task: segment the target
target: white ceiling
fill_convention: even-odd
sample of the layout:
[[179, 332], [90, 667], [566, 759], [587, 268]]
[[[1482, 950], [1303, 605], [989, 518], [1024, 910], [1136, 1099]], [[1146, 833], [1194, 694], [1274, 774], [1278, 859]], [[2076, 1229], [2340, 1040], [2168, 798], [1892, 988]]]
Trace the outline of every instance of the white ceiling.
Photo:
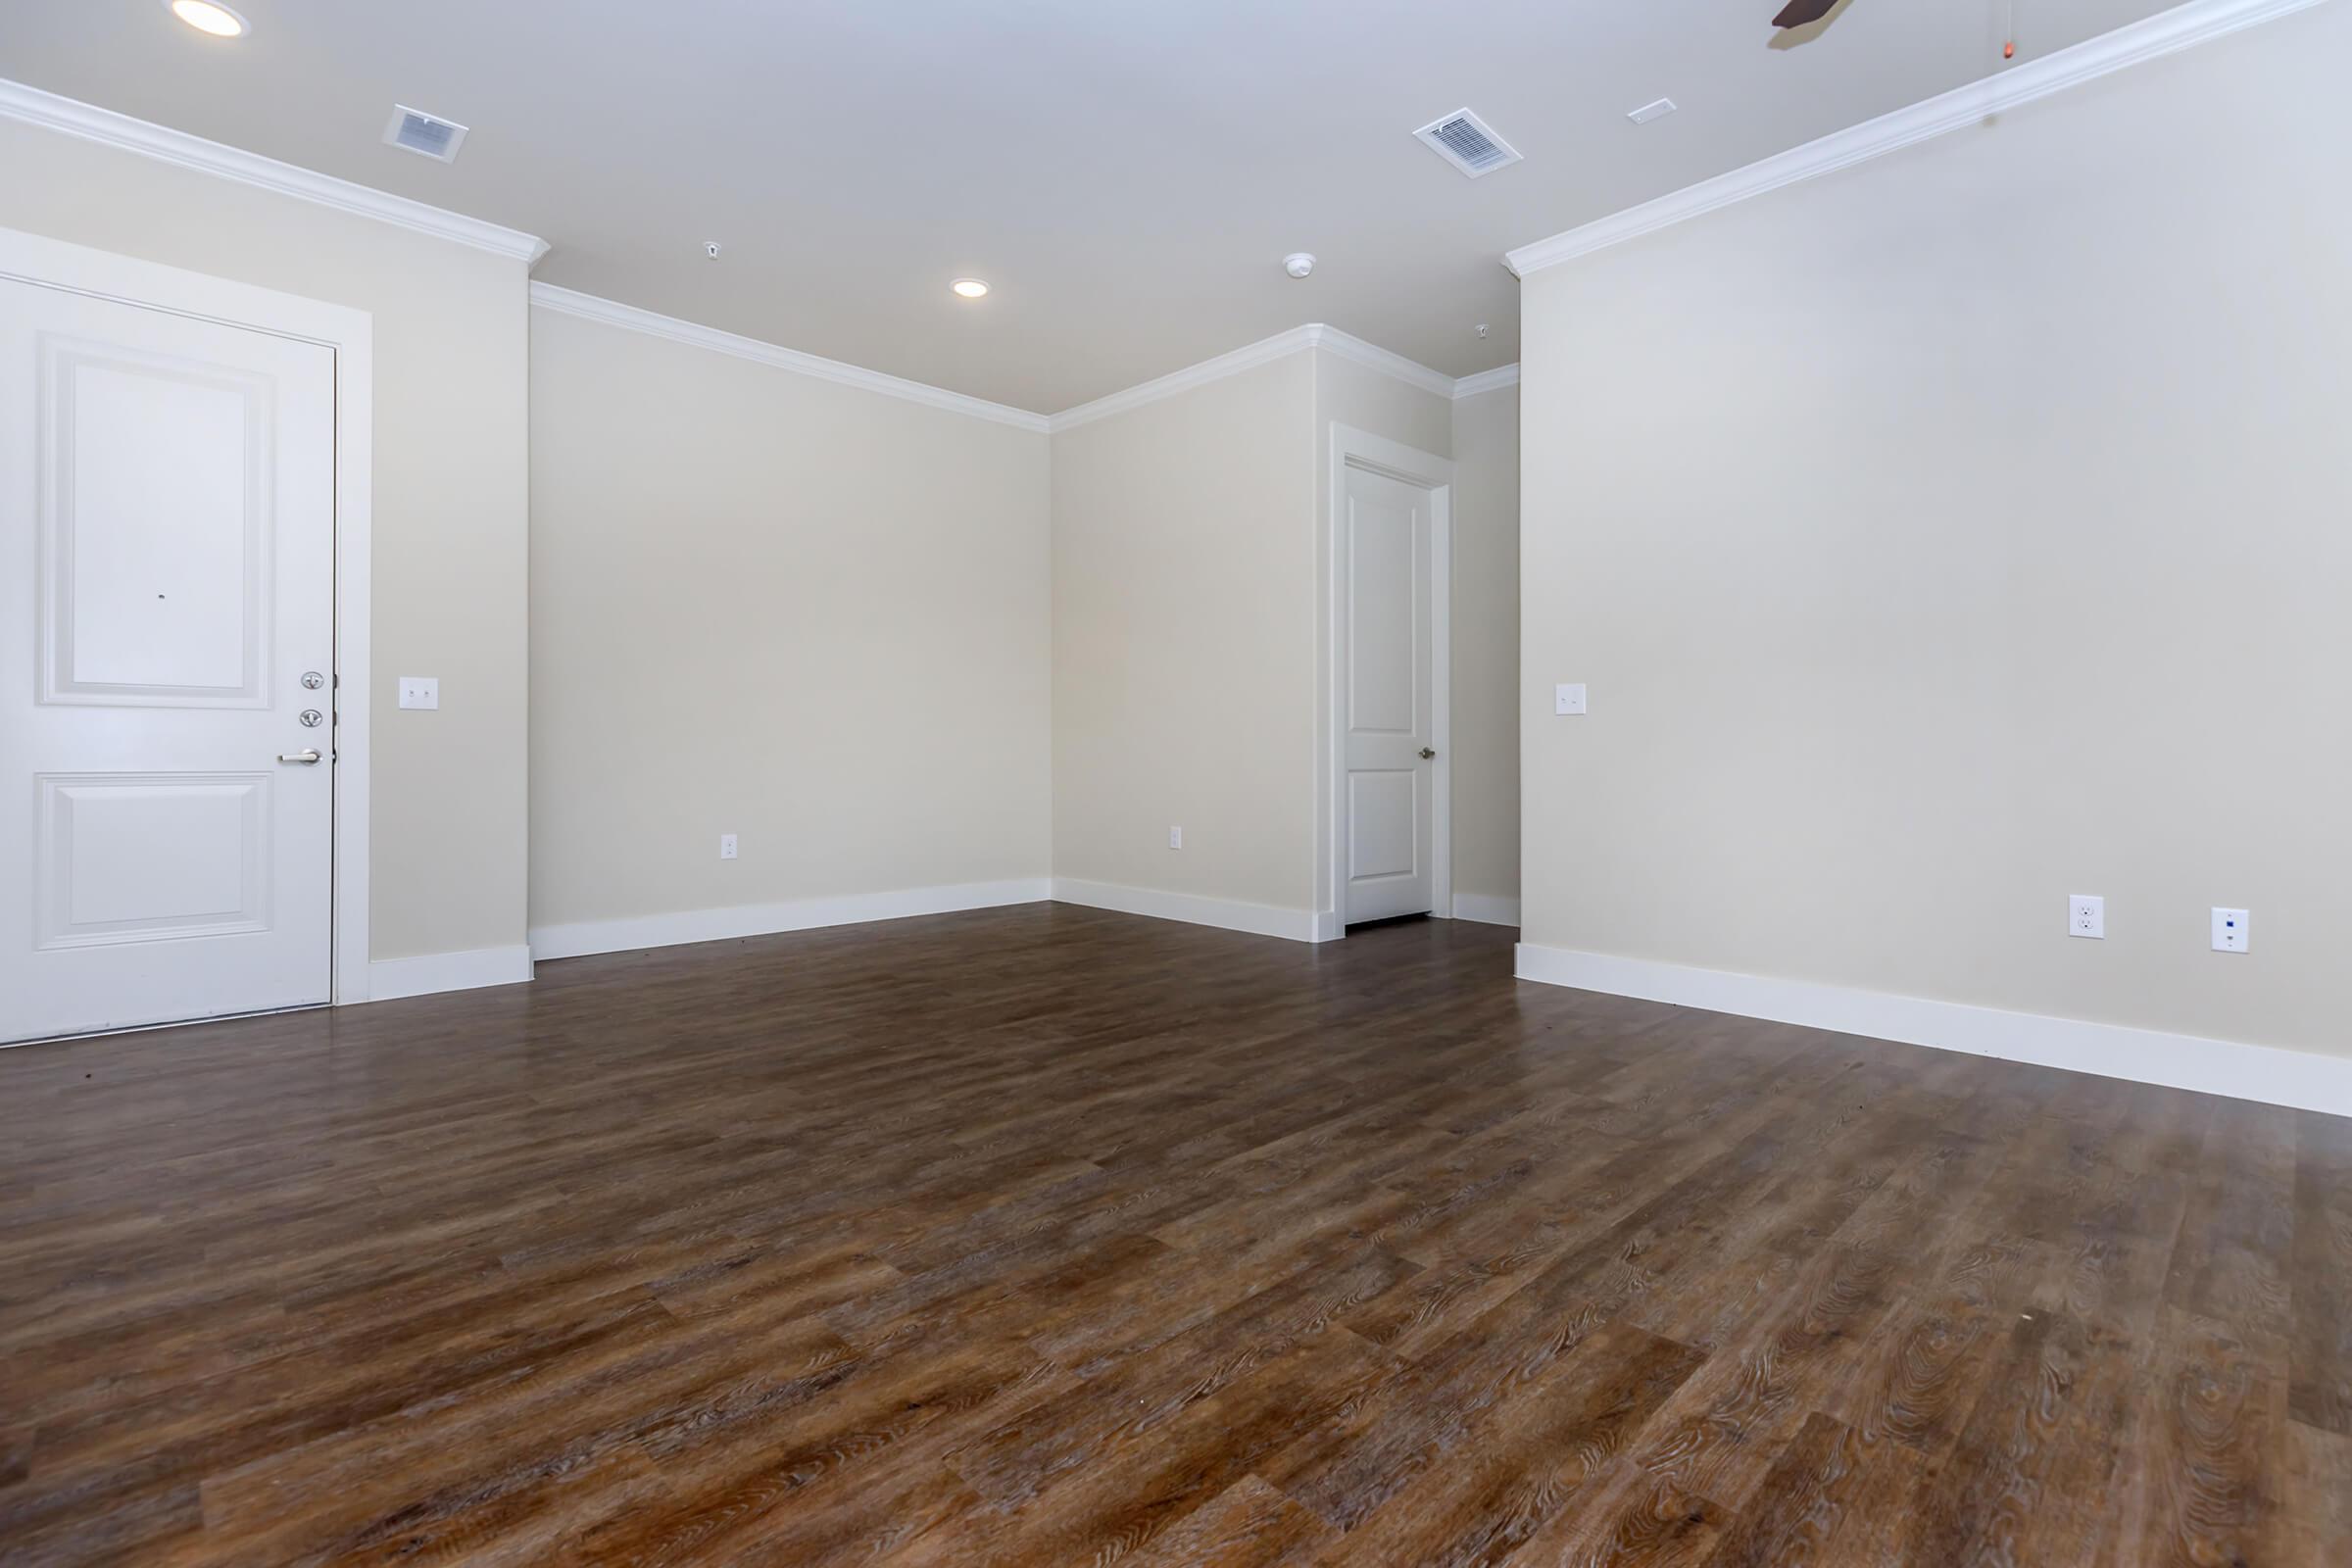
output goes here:
[[[1992, 73], [2010, 0], [1854, 0], [1792, 47], [1768, 24], [1781, 0], [1490, 0], [1482, 8], [1365, 0], [234, 0], [255, 30], [232, 44], [204, 38], [152, 0], [0, 0], [0, 75], [542, 236], [555, 247], [534, 275], [569, 288], [1032, 411], [1054, 413], [1312, 319], [1458, 376], [1517, 358], [1517, 290], [1501, 253]], [[2168, 8], [2166, 0], [2014, 0], [2021, 61]], [[1472, 182], [1410, 137], [1416, 127], [1467, 104], [1520, 149], [1526, 161]], [[460, 162], [447, 168], [379, 142], [396, 100], [471, 126]], [[950, 278], [984, 276], [997, 291], [975, 306], [950, 296]], [[1663, 95], [1681, 112], [1639, 128], [1624, 114]], [[1281, 259], [1301, 248], [1321, 258], [1311, 280], [1288, 279]]]

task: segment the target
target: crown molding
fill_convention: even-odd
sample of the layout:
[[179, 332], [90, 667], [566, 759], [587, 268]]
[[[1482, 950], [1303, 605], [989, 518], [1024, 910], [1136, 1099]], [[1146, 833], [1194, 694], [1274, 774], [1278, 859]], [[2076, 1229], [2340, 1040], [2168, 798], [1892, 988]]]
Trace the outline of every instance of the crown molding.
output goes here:
[[1454, 397], [1456, 384], [1452, 377], [1328, 325], [1317, 323], [1305, 328], [1316, 347], [1445, 399]]
[[1047, 432], [1051, 423], [1046, 416], [787, 348], [534, 280], [528, 291], [533, 306], [666, 339], [817, 378], [1039, 433]]
[[[1504, 371], [1488, 371], [1461, 381], [1323, 323], [1306, 323], [1170, 373], [1052, 416], [1051, 428], [1056, 433], [1144, 406], [1307, 349], [1321, 349], [1444, 399], [1471, 394], [1461, 389], [1475, 382], [1474, 391], [1488, 390]], [[1504, 368], [1515, 381], [1517, 366]]]
[[[536, 306], [952, 412], [1039, 432], [1070, 428], [1161, 399], [1307, 348], [1319, 348], [1440, 397], [1451, 398], [1499, 371], [1458, 383], [1451, 377], [1331, 326], [1313, 322], [1050, 416], [831, 360], [534, 280], [529, 299]], [[535, 265], [551, 248], [536, 236], [209, 140], [0, 77], [0, 119], [14, 120], [488, 251]]]
[[344, 212], [367, 217], [535, 265], [551, 249], [545, 239], [238, 149], [0, 77], [0, 117], [128, 151]]
[[1323, 328], [1317, 323], [1286, 330], [1241, 348], [1054, 415], [1050, 420], [1051, 429], [1056, 433], [1115, 415], [1249, 369], [1314, 346]]
[[2312, 7], [2324, 0], [2191, 0], [2165, 12], [1726, 173], [1506, 253], [1505, 267], [1521, 277], [1785, 186], [1819, 176], [1976, 124], [1999, 113], [2147, 61]]
[[1039, 432], [1056, 433], [1160, 400], [1310, 348], [1321, 348], [1444, 398], [1472, 395], [1518, 380], [1517, 365], [1457, 380], [1321, 323], [1309, 323], [1050, 416], [808, 354], [536, 280], [528, 286], [531, 305], [949, 411]]
[[1491, 370], [1460, 378], [1454, 382], [1451, 397], [1457, 400], [1503, 388], [1517, 385], [1521, 378], [1521, 367], [1517, 362]]

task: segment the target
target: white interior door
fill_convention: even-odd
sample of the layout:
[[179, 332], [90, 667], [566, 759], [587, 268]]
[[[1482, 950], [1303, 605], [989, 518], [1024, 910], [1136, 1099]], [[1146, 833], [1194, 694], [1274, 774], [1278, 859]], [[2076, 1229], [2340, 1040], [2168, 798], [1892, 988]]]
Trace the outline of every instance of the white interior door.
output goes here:
[[1429, 911], [1434, 906], [1433, 586], [1431, 580], [1431, 493], [1396, 479], [1347, 466], [1341, 533], [1341, 689], [1343, 748], [1343, 918], [1348, 923]]
[[330, 997], [333, 777], [334, 365], [327, 347], [24, 282], [0, 282], [0, 1041], [321, 1003]]

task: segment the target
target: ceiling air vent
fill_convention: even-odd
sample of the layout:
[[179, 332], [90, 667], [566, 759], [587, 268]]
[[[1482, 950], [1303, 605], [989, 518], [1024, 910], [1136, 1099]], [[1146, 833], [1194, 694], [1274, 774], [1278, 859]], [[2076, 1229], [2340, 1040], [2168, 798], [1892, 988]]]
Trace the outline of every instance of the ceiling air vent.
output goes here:
[[1466, 107], [1428, 124], [1413, 134], [1473, 179], [1521, 160], [1522, 155], [1502, 140], [1498, 134]]
[[454, 162], [469, 127], [397, 104], [384, 136], [386, 143], [446, 163]]

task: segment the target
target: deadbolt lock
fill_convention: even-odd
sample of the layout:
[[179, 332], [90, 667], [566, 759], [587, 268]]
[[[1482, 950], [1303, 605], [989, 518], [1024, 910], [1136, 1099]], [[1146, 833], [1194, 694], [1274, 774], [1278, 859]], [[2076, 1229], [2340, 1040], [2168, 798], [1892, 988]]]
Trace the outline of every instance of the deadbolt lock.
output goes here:
[[305, 727], [316, 728], [323, 722], [323, 715], [320, 710], [314, 709], [305, 709], [298, 716], [298, 721]]
[[305, 672], [300, 678], [300, 683], [305, 690], [318, 690], [322, 688], [324, 684], [324, 677], [322, 673], [315, 670]]

